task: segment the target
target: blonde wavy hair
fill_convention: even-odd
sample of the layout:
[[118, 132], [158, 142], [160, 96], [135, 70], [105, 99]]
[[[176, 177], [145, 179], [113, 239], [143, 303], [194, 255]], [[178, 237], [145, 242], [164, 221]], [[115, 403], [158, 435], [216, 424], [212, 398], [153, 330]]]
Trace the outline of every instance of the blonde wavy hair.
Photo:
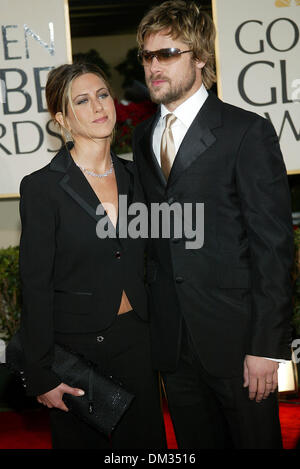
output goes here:
[[144, 17], [138, 26], [137, 35], [137, 41], [139, 50], [143, 49], [145, 39], [148, 35], [166, 30], [167, 34], [170, 34], [173, 39], [179, 39], [186, 44], [193, 52], [193, 59], [205, 62], [205, 66], [202, 70], [202, 79], [205, 86], [208, 90], [216, 82], [215, 63], [215, 26], [210, 16], [205, 12], [194, 2], [179, 0], [168, 0], [161, 4], [152, 8]]

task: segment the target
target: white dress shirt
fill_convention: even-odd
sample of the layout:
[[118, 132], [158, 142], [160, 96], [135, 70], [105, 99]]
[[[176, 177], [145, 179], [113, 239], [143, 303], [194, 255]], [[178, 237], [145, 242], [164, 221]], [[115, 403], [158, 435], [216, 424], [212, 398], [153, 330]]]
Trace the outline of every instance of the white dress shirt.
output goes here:
[[[202, 83], [200, 88], [190, 97], [180, 105], [172, 112], [177, 118], [177, 119], [171, 127], [175, 146], [175, 155], [177, 152], [185, 135], [193, 121], [203, 105], [208, 96], [208, 92]], [[160, 165], [161, 164], [160, 157], [160, 150], [162, 134], [165, 128], [165, 116], [171, 112], [162, 103], [161, 108], [161, 115], [156, 125], [153, 135], [153, 151]], [[281, 362], [285, 362], [287, 360], [275, 359], [264, 357], [270, 360]]]
[[[177, 119], [171, 127], [175, 146], [175, 154], [176, 154], [185, 135], [194, 119], [198, 113], [208, 96], [208, 92], [202, 83], [200, 88], [190, 97], [180, 105], [172, 112], [177, 118]], [[162, 134], [165, 128], [165, 116], [171, 112], [162, 104], [161, 107], [161, 116], [157, 123], [153, 136], [153, 150], [160, 165], [160, 147]]]

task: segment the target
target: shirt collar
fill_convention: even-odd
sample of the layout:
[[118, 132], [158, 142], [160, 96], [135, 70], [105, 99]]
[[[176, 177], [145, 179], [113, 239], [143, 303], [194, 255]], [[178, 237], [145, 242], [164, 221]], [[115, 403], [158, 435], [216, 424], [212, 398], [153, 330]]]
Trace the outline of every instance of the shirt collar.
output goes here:
[[[208, 96], [208, 92], [202, 83], [200, 88], [191, 96], [174, 110], [173, 113], [184, 125], [188, 128], [200, 110]], [[163, 119], [166, 115], [170, 113], [170, 112], [162, 103], [161, 108], [161, 119]]]

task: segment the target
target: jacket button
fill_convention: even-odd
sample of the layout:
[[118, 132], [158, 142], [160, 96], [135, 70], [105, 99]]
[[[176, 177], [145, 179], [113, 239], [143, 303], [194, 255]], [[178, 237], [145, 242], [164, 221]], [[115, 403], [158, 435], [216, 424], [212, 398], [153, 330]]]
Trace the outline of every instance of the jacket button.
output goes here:
[[180, 284], [183, 283], [184, 280], [183, 277], [179, 276], [178, 275], [175, 279], [176, 283]]
[[115, 257], [118, 259], [121, 257], [121, 253], [118, 251], [115, 253]]
[[104, 337], [100, 335], [101, 336], [97, 336], [96, 340], [98, 340], [96, 341], [100, 343], [103, 342], [104, 338]]

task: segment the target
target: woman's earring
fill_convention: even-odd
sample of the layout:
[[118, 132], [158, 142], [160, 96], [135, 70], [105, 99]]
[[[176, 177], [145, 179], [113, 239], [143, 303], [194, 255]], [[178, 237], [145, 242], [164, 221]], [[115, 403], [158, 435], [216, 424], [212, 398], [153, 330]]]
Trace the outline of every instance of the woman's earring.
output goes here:
[[65, 143], [66, 142], [70, 141], [73, 142], [73, 137], [71, 131], [68, 130], [64, 127], [60, 126], [60, 132], [62, 137]]
[[65, 129], [66, 139], [68, 141], [72, 141], [73, 143], [73, 139], [74, 140], [72, 135], [72, 131], [70, 130]]

